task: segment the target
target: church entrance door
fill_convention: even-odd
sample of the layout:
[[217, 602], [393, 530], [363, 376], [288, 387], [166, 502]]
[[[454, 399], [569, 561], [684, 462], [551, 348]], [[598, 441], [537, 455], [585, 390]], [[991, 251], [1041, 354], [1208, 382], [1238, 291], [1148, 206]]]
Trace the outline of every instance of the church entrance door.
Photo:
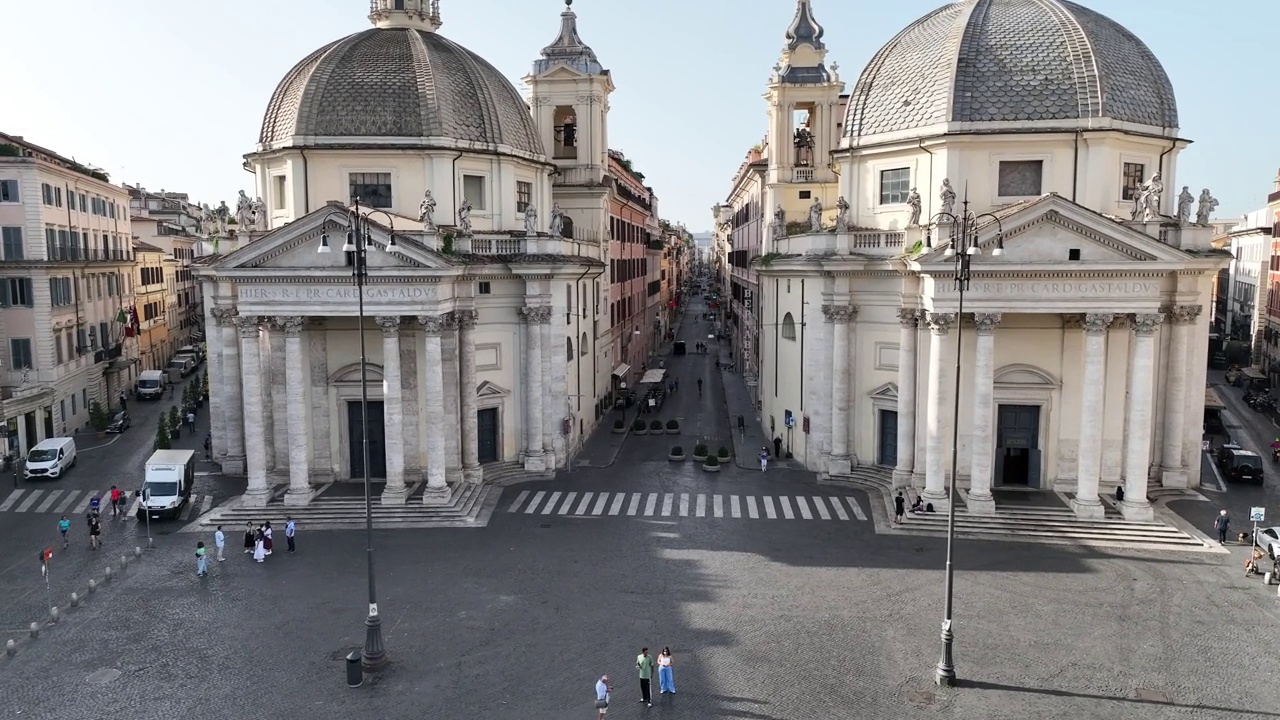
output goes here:
[[[386, 478], [386, 464], [383, 405], [383, 401], [368, 401], [369, 432], [368, 433], [370, 478]], [[347, 406], [348, 432], [348, 454], [351, 479], [363, 479], [363, 419], [362, 406], [359, 401], [348, 401]]]
[[1010, 405], [1002, 404], [998, 406], [997, 421], [995, 484], [1003, 486], [1039, 488], [1041, 472], [1041, 451], [1038, 447], [1040, 416], [1040, 407], [1029, 405]]

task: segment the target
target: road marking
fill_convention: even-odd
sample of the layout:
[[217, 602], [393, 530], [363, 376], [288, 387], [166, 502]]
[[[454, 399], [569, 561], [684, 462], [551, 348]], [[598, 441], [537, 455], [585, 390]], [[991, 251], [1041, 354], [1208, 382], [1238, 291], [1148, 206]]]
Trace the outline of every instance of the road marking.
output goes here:
[[141, 497], [135, 495], [135, 499], [131, 508], [129, 512], [129, 516], [135, 517], [141, 505]]
[[755, 496], [748, 496], [746, 497], [749, 519], [758, 519], [759, 517]]
[[193, 502], [188, 501], [181, 513], [178, 519], [182, 522], [187, 522], [189, 519], [195, 507]]
[[209, 495], [205, 495], [203, 499], [201, 504], [200, 515], [203, 515], [207, 513], [211, 510], [213, 502], [213, 496]]
[[801, 515], [804, 520], [812, 520], [813, 516], [804, 497], [796, 497], [795, 500], [797, 507]]
[[846, 496], [845, 499], [849, 505], [855, 517], [861, 521], [865, 521], [868, 519], [854, 496]]
[[762, 500], [764, 507], [767, 520], [768, 519], [777, 519], [777, 515], [775, 509], [772, 497], [770, 496], [765, 496]]
[[595, 493], [593, 492], [585, 492], [579, 505], [574, 512], [575, 515], [584, 515], [586, 512]]
[[724, 518], [723, 496], [717, 494], [712, 497], [713, 503], [713, 516], [717, 518]]
[[555, 509], [559, 499], [562, 495], [562, 492], [556, 491], [551, 494], [543, 508], [542, 513], [544, 515], [551, 514]]
[[74, 513], [78, 514], [84, 512], [87, 508], [96, 491], [91, 490], [86, 492], [85, 496], [78, 502], [73, 511]]
[[626, 495], [625, 493], [617, 493], [614, 501], [609, 510], [609, 515], [618, 515], [625, 501]]
[[632, 493], [626, 514], [629, 516], [633, 516], [637, 514], [638, 509], [641, 497], [641, 493]]
[[850, 519], [843, 507], [839, 497], [829, 498], [831, 502], [831, 506], [838, 518], [843, 521], [849, 521]]
[[689, 495], [686, 493], [682, 493], [680, 497], [679, 510], [679, 515], [686, 518], [689, 514]]
[[[608, 500], [609, 493], [601, 492], [598, 496], [594, 507], [592, 510], [591, 514], [596, 516], [601, 515], [605, 508]], [[621, 498], [620, 496], [616, 504], [619, 508], [621, 505]]]
[[518, 512], [522, 504], [530, 496], [530, 491], [526, 490], [522, 490], [518, 495], [511, 505], [508, 510], [509, 513], [513, 513]]
[[15, 512], [26, 512], [35, 502], [39, 498], [43, 492], [40, 488], [32, 491], [30, 495], [16, 508]]
[[732, 518], [740, 518], [741, 516], [740, 499], [738, 495], [730, 495], [730, 512]]
[[35, 512], [39, 513], [43, 513], [48, 511], [50, 507], [54, 504], [64, 491], [62, 490], [52, 490], [46, 500], [36, 508]]
[[674, 497], [674, 493], [665, 493], [663, 497], [663, 503], [661, 512], [662, 516], [667, 517], [671, 516], [673, 508]]
[[26, 489], [14, 489], [12, 492], [3, 503], [0, 503], [0, 512], [7, 511], [16, 503], [19, 498], [27, 492]]
[[538, 491], [530, 502], [525, 511], [526, 514], [533, 514], [546, 494], [546, 491]]
[[706, 496], [701, 493], [697, 495], [695, 513], [696, 517], [706, 517]]
[[822, 520], [830, 520], [831, 516], [828, 511], [824, 500], [818, 496], [814, 496], [812, 499], [815, 509]]
[[650, 517], [654, 515], [657, 499], [657, 493], [649, 493], [647, 497], [643, 516]]
[[1221, 474], [1216, 462], [1214, 462], [1212, 456], [1210, 456], [1210, 466], [1220, 490], [1218, 491], [1225, 493], [1227, 490], [1223, 476]]
[[779, 504], [785, 519], [791, 520], [795, 518], [789, 498], [785, 496], [779, 496]]
[[578, 493], [576, 491], [572, 492], [568, 492], [565, 496], [565, 498], [557, 514], [564, 515], [569, 512]]
[[66, 512], [75, 501], [79, 493], [73, 490], [68, 492], [61, 503], [54, 511], [61, 514], [67, 513]]

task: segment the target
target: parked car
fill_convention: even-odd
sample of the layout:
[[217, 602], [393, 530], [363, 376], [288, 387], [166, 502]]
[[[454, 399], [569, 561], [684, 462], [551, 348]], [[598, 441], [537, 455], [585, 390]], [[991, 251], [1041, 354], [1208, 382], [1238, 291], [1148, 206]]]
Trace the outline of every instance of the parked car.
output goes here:
[[1254, 543], [1265, 551], [1271, 559], [1275, 560], [1280, 552], [1280, 527], [1269, 527], [1265, 528], [1258, 528], [1255, 532], [1254, 539]]
[[1261, 486], [1264, 482], [1262, 458], [1256, 453], [1241, 449], [1238, 445], [1229, 444], [1221, 447], [1218, 452], [1217, 461], [1227, 480], [1233, 482], [1252, 482]]
[[131, 419], [128, 413], [124, 411], [120, 411], [114, 415], [106, 429], [106, 433], [123, 433], [131, 424]]

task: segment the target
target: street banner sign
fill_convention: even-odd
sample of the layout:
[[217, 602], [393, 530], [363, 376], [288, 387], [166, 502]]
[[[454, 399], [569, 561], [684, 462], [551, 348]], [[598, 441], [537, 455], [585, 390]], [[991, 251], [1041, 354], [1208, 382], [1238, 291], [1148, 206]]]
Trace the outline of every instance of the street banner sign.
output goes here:
[[1250, 518], [1251, 522], [1263, 522], [1265, 519], [1265, 509], [1262, 507], [1251, 507], [1250, 514]]

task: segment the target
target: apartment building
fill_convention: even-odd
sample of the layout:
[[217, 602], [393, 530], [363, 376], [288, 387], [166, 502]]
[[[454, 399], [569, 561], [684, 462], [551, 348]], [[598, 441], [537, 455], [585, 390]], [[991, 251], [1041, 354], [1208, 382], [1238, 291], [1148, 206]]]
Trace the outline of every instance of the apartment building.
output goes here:
[[170, 261], [163, 249], [139, 241], [133, 241], [135, 260], [135, 301], [140, 364], [142, 370], [163, 369], [173, 354], [169, 336], [168, 303], [172, 296], [171, 285], [172, 267], [167, 267]]
[[192, 262], [199, 252], [201, 206], [191, 201], [186, 193], [164, 191], [152, 192], [140, 186], [129, 186], [131, 224], [134, 240], [158, 249], [165, 254], [165, 281], [169, 291], [165, 299], [165, 341], [160, 353], [167, 359], [180, 347], [204, 340], [203, 323], [204, 316], [200, 285], [196, 281], [191, 269]]
[[610, 237], [608, 259], [610, 330], [604, 344], [611, 346], [616, 364], [612, 374], [616, 390], [622, 382], [633, 386], [641, 377], [660, 338], [661, 326], [655, 317], [656, 291], [651, 295], [651, 267], [657, 265], [657, 259], [649, 257], [650, 245], [659, 246], [658, 232], [657, 199], [651, 189], [644, 185], [644, 177], [621, 152], [610, 150], [608, 156], [611, 184], [609, 196]]
[[119, 390], [132, 384], [134, 377], [133, 353], [126, 340], [133, 291], [132, 254], [127, 191], [111, 183], [106, 174], [16, 136], [0, 133], [0, 348], [0, 437], [8, 454], [23, 454], [42, 439], [72, 433], [88, 425], [90, 404], [96, 401], [108, 406]]

